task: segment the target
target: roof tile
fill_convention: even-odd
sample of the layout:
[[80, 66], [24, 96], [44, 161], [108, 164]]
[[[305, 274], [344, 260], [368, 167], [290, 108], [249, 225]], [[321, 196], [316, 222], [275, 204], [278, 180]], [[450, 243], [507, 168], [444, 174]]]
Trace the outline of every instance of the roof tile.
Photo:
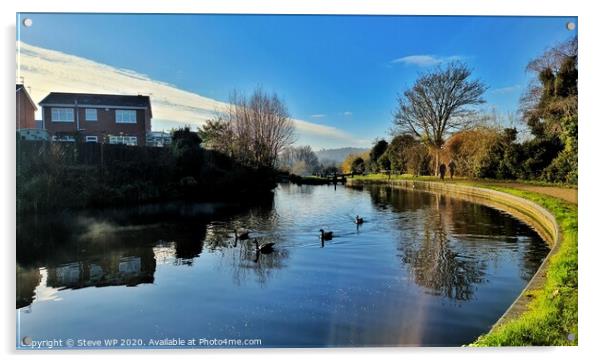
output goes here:
[[93, 105], [133, 107], [146, 107], [150, 108], [150, 96], [135, 95], [137, 96], [127, 95], [99, 94], [75, 93], [68, 93], [52, 92], [39, 103], [40, 105], [49, 104], [76, 104], [76, 100], [78, 105]]

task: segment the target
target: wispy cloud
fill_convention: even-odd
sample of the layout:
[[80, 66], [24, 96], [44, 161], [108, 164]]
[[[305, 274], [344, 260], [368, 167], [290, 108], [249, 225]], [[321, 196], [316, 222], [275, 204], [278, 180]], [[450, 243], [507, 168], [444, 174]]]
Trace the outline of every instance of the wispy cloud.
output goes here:
[[389, 62], [392, 64], [400, 64], [417, 66], [422, 67], [426, 67], [435, 66], [444, 63], [463, 59], [463, 57], [457, 55], [442, 57], [431, 55], [410, 55], [399, 58], [394, 59]]
[[[121, 69], [69, 54], [34, 46], [21, 42], [17, 42], [18, 55], [17, 53], [18, 76], [23, 77], [34, 101], [38, 102], [50, 92], [78, 92], [93, 93], [138, 94], [150, 95], [153, 108], [153, 129], [165, 130], [186, 125], [194, 127], [201, 126], [215, 115], [228, 107], [227, 103], [177, 88], [171, 84], [152, 79], [148, 76], [131, 70]], [[300, 143], [308, 144], [318, 148], [325, 147], [362, 146], [365, 140], [360, 140], [345, 131], [332, 127], [302, 120], [294, 119]]]
[[522, 89], [522, 85], [518, 84], [510, 86], [492, 89], [488, 92], [491, 94], [494, 95], [501, 95], [514, 93], [519, 91]]
[[349, 111], [347, 111], [343, 112], [343, 115], [346, 116], [352, 116], [353, 114], [353, 113]]
[[310, 118], [323, 118], [327, 116], [324, 114], [314, 114], [310, 116], [312, 117]]

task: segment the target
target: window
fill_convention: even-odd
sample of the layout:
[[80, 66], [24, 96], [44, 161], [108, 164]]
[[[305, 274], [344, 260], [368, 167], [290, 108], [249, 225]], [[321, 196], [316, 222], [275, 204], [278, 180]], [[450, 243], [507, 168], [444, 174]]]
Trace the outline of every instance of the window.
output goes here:
[[136, 111], [134, 110], [116, 110], [115, 113], [116, 119], [116, 123], [130, 123], [135, 124], [136, 122]]
[[86, 108], [85, 111], [85, 117], [86, 121], [97, 121], [97, 109]]
[[120, 136], [110, 135], [109, 138], [109, 143], [112, 144], [123, 144], [131, 146], [136, 146], [137, 144], [137, 137], [135, 136]]
[[74, 136], [70, 135], [56, 135], [52, 136], [52, 141], [57, 142], [74, 142], [76, 141]]
[[51, 111], [51, 118], [52, 122], [73, 122], [74, 120], [74, 113], [73, 108], [52, 108]]
[[86, 142], [95, 143], [99, 142], [98, 141], [98, 136], [86, 136], [85, 139]]
[[146, 138], [146, 146], [161, 147], [172, 144], [171, 143], [171, 136], [169, 133], [163, 132], [148, 132]]

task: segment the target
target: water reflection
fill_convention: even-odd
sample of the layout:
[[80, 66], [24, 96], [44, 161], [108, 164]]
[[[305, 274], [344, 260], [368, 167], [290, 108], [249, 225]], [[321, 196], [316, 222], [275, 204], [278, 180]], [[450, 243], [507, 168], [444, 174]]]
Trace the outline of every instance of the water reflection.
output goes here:
[[[522, 277], [527, 282], [542, 261], [548, 249], [545, 243], [517, 244], [516, 235], [528, 235], [534, 233], [528, 226], [518, 221], [508, 214], [506, 218], [500, 218], [500, 214], [505, 214], [497, 210], [444, 195], [409, 191], [401, 189], [374, 187], [367, 187], [375, 206], [380, 209], [409, 213], [408, 219], [421, 222], [414, 225], [415, 228], [408, 229], [407, 220], [401, 219], [398, 227], [401, 231], [398, 244], [402, 266], [407, 268], [415, 283], [426, 288], [428, 292], [459, 301], [466, 301], [471, 299], [478, 284], [482, 283], [489, 263], [496, 263], [499, 251], [491, 247], [491, 243], [497, 241], [496, 245], [503, 244], [503, 248], [524, 248], [525, 257], [521, 259]], [[478, 243], [482, 242], [489, 242], [484, 246]], [[424, 208], [428, 205], [435, 208]]]
[[441, 294], [451, 299], [465, 301], [471, 298], [476, 284], [481, 282], [484, 274], [485, 262], [472, 258], [461, 253], [461, 247], [454, 246], [448, 234], [445, 223], [445, 214], [435, 209], [424, 214], [421, 233], [415, 233], [414, 238], [400, 246], [402, 260], [405, 265], [409, 269], [414, 280], [418, 285], [426, 287], [436, 294]]
[[40, 272], [38, 268], [25, 268], [17, 263], [16, 272], [17, 270], [16, 291], [16, 307], [19, 308], [24, 307], [29, 305], [33, 302], [35, 295], [35, 289], [39, 284], [41, 280], [41, 276]]
[[[150, 205], [132, 209], [114, 209], [73, 214], [21, 217], [18, 227], [17, 308], [28, 306], [34, 301], [36, 288], [42, 283], [49, 288], [72, 289], [109, 286], [135, 286], [139, 284], [153, 284], [157, 264], [192, 265], [203, 252], [219, 254], [226, 263], [234, 278], [239, 284], [252, 271], [260, 282], [265, 282], [269, 278], [271, 269], [281, 269], [288, 254], [286, 247], [282, 247], [269, 254], [258, 254], [250, 240], [237, 242], [231, 231], [242, 226], [256, 230], [253, 235], [263, 241], [275, 241], [279, 235], [271, 233], [277, 220], [273, 212], [273, 197], [257, 201], [251, 206], [207, 204], [203, 205], [171, 204], [163, 206]], [[42, 282], [41, 268], [45, 271], [46, 277]]]
[[134, 286], [144, 283], [153, 283], [156, 264], [152, 248], [133, 248], [125, 250], [111, 251], [105, 255], [96, 257], [89, 260], [84, 260], [47, 268], [48, 272], [47, 286], [51, 287], [76, 289], [88, 287], [119, 286], [117, 285]]
[[230, 272], [236, 285], [239, 286], [246, 280], [252, 278], [261, 285], [265, 284], [276, 270], [286, 267], [285, 261], [288, 257], [288, 250], [284, 247], [279, 247], [269, 254], [264, 254], [257, 251], [253, 243], [247, 240], [239, 242], [239, 247], [235, 249], [223, 252], [225, 256], [224, 263], [228, 265], [223, 267]]
[[[500, 211], [439, 195], [372, 186], [361, 190], [323, 186], [280, 185], [274, 196], [247, 205], [219, 204], [150, 205], [132, 209], [92, 210], [60, 215], [20, 217], [17, 229], [17, 307], [28, 314], [20, 315], [21, 333], [51, 338], [76, 336], [84, 338], [131, 337], [161, 338], [170, 337], [259, 337], [269, 346], [459, 345], [470, 341], [493, 324], [530, 278], [547, 252], [545, 244], [530, 228]], [[276, 244], [273, 253], [257, 253], [254, 242]], [[236, 240], [232, 231], [242, 228], [251, 230], [250, 240]], [[322, 243], [319, 237], [319, 229], [334, 231], [334, 239]], [[358, 227], [354, 222], [356, 214], [365, 218], [365, 223]]]

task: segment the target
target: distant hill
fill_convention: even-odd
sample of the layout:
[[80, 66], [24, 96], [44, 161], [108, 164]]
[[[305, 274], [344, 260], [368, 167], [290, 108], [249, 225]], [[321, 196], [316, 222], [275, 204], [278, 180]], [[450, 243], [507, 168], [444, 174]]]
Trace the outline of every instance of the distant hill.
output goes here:
[[329, 161], [333, 161], [337, 163], [343, 162], [346, 157], [350, 154], [358, 154], [370, 150], [368, 149], [350, 147], [344, 147], [346, 148], [328, 149], [323, 149], [315, 152], [320, 162]]

